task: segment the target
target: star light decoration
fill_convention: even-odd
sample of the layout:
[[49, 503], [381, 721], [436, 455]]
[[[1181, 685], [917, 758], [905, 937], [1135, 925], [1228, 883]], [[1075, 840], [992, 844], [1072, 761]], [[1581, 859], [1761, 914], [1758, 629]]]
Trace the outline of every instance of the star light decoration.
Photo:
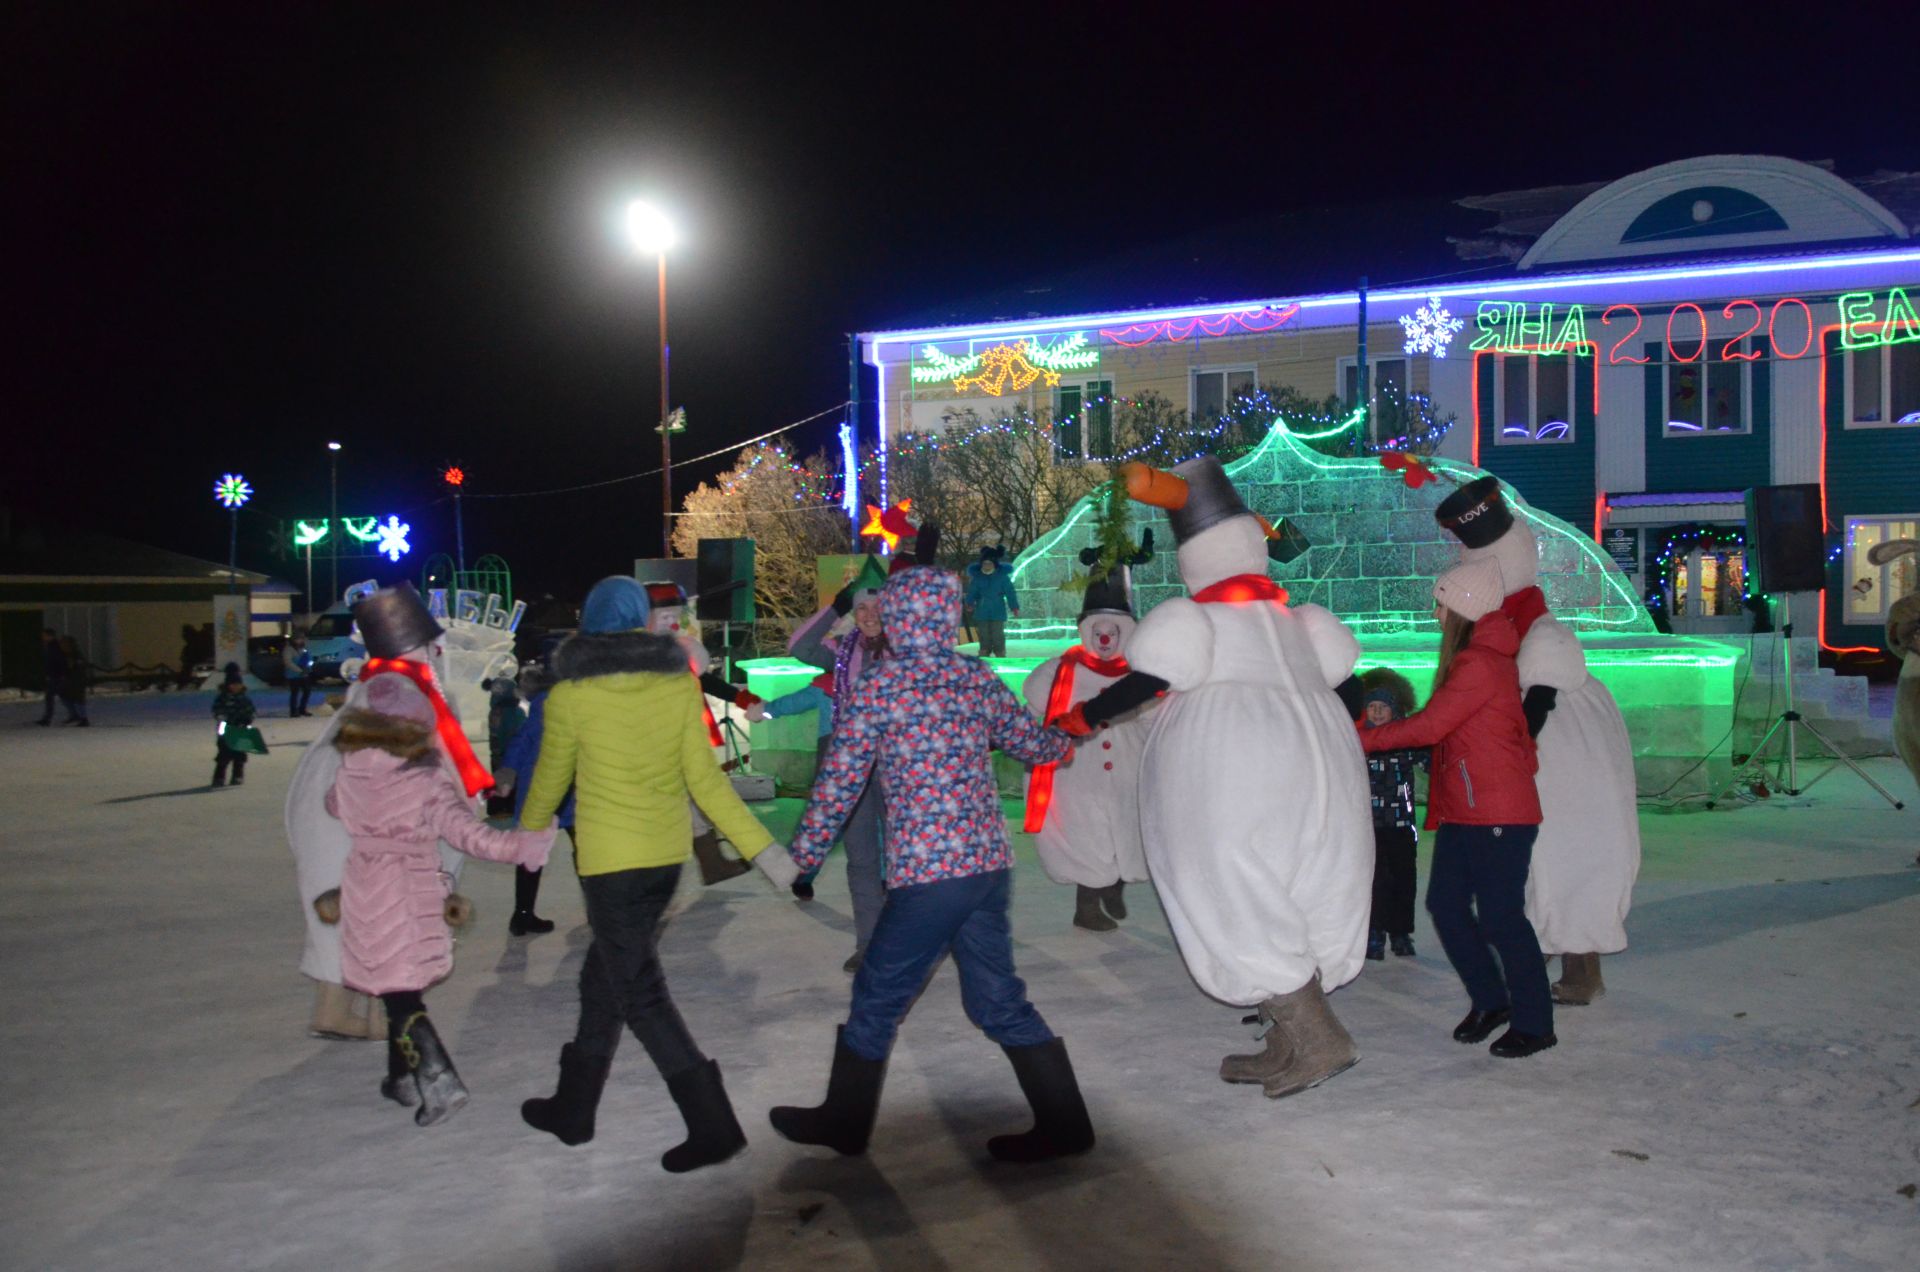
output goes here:
[[457, 465], [453, 465], [446, 468], [441, 475], [444, 482], [448, 485], [457, 489], [463, 486], [466, 476], [462, 468]]
[[217, 501], [229, 510], [236, 510], [250, 499], [253, 492], [251, 487], [241, 475], [229, 473], [223, 475], [214, 485], [214, 493]]
[[911, 499], [904, 499], [884, 511], [875, 505], [866, 505], [868, 520], [861, 530], [861, 535], [882, 538], [888, 552], [896, 551], [901, 539], [914, 533], [914, 528], [907, 519], [911, 503]]
[[411, 550], [407, 538], [411, 524], [400, 522], [397, 516], [390, 515], [386, 523], [375, 527], [379, 540], [376, 551], [388, 556], [391, 561], [397, 563], [401, 556]]
[[1451, 315], [1438, 296], [1430, 296], [1427, 304], [1417, 308], [1413, 315], [1398, 318], [1405, 333], [1404, 353], [1410, 354], [1429, 354], [1437, 359], [1445, 359], [1453, 335], [1464, 328], [1464, 321]]

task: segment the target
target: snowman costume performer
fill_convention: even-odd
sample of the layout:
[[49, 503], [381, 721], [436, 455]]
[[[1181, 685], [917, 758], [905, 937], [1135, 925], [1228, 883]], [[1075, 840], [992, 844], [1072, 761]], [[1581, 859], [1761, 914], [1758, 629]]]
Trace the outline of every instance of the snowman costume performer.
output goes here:
[[[438, 669], [444, 632], [410, 584], [376, 591], [354, 604], [352, 615], [371, 658], [359, 678], [347, 691], [345, 703], [302, 755], [291, 780], [284, 813], [287, 837], [295, 860], [298, 891], [306, 924], [306, 941], [299, 969], [316, 983], [316, 1002], [310, 1033], [321, 1038], [386, 1040], [387, 1026], [379, 1000], [347, 990], [342, 982], [340, 930], [337, 925], [337, 897], [353, 842], [345, 826], [326, 809], [325, 802], [341, 766], [341, 754], [333, 744], [346, 709], [367, 708], [369, 682], [381, 674], [402, 674], [415, 681], [435, 706], [442, 767], [447, 780], [470, 798], [493, 784], [460, 730], [457, 714], [444, 696]], [[439, 846], [443, 872], [456, 884], [463, 855], [443, 842]]]
[[[1148, 875], [1137, 804], [1140, 764], [1151, 716], [1149, 706], [1141, 706], [1111, 721], [1083, 744], [1080, 755], [1072, 765], [1037, 765], [1029, 778], [1024, 830], [1035, 835], [1041, 864], [1052, 881], [1077, 887], [1073, 925], [1096, 932], [1112, 931], [1126, 915], [1124, 884], [1144, 881]], [[1124, 651], [1136, 625], [1123, 577], [1109, 573], [1092, 581], [1085, 592], [1078, 624], [1081, 643], [1038, 666], [1025, 681], [1022, 693], [1030, 710], [1047, 724], [1119, 681], [1131, 670]]]
[[[1061, 721], [1068, 732], [1081, 735], [1160, 691], [1169, 696], [1155, 711], [1142, 761], [1140, 808], [1145, 854], [1162, 903], [1192, 977], [1203, 991], [1224, 1003], [1257, 1007], [1269, 1029], [1263, 1052], [1225, 1058], [1220, 1077], [1229, 1082], [1259, 1083], [1273, 1099], [1303, 1091], [1357, 1063], [1358, 1052], [1324, 995], [1355, 977], [1363, 965], [1373, 865], [1368, 775], [1355, 730], [1358, 642], [1333, 613], [1313, 605], [1291, 607], [1265, 570], [1285, 542], [1242, 502], [1216, 457], [1201, 455], [1166, 473], [1135, 464], [1124, 469], [1132, 498], [1167, 510], [1176, 539], [1179, 570], [1192, 596], [1161, 603], [1141, 621], [1126, 651], [1134, 673]], [[1093, 755], [1083, 744], [1076, 764]]]
[[1497, 478], [1488, 475], [1466, 484], [1442, 501], [1435, 514], [1441, 525], [1461, 540], [1463, 560], [1490, 559], [1499, 563], [1508, 593], [1501, 609], [1522, 634], [1517, 666], [1529, 725], [1536, 737], [1539, 767], [1535, 778], [1543, 816], [1526, 889], [1526, 913], [1546, 954], [1561, 956], [1562, 979], [1552, 986], [1555, 1002], [1583, 1006], [1604, 993], [1599, 956], [1626, 948], [1624, 924], [1641, 858], [1632, 749], [1622, 714], [1607, 688], [1588, 671], [1583, 650], [1573, 632], [1549, 614], [1538, 581], [1539, 545], [1530, 528], [1512, 515]]

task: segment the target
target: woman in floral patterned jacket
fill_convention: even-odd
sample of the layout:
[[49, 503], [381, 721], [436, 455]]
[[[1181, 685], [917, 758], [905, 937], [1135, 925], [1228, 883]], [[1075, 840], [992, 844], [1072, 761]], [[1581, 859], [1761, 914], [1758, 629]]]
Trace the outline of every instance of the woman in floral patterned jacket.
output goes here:
[[833, 743], [789, 852], [803, 871], [817, 866], [858, 798], [876, 761], [886, 801], [886, 901], [854, 982], [849, 1018], [839, 1033], [826, 1101], [816, 1108], [775, 1108], [772, 1123], [788, 1139], [858, 1155], [866, 1149], [877, 1110], [884, 1068], [898, 1028], [940, 957], [951, 951], [969, 1018], [1004, 1048], [1036, 1116], [1032, 1131], [990, 1139], [989, 1151], [1002, 1161], [1038, 1161], [1088, 1150], [1095, 1137], [1064, 1046], [1029, 1002], [1013, 964], [1008, 916], [1012, 855], [989, 755], [996, 747], [1029, 764], [1061, 761], [1071, 746], [1065, 733], [1039, 725], [985, 663], [952, 651], [960, 614], [960, 583], [951, 572], [920, 566], [893, 575], [881, 597], [891, 656], [863, 676], [836, 721]]

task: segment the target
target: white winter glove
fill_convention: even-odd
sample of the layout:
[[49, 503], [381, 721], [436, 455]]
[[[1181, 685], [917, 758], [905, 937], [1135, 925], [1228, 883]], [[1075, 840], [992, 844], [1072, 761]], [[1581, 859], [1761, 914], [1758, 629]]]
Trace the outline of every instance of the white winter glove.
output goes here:
[[760, 702], [755, 702], [744, 708], [745, 717], [751, 723], [758, 723], [768, 718], [764, 704]]
[[774, 841], [753, 858], [753, 862], [776, 888], [786, 890], [799, 878], [800, 872], [784, 844]]

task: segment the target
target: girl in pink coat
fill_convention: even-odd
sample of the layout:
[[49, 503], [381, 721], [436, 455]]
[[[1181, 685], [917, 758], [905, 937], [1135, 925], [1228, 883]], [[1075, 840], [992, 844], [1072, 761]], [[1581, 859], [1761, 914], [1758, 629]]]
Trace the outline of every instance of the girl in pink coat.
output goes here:
[[380, 1087], [383, 1096], [416, 1110], [415, 1122], [424, 1127], [442, 1120], [467, 1102], [468, 1094], [424, 1009], [423, 992], [452, 970], [451, 938], [444, 914], [450, 883], [441, 872], [437, 846], [441, 840], [469, 856], [541, 869], [547, 860], [554, 832], [502, 831], [485, 826], [462, 789], [449, 780], [435, 747], [435, 710], [425, 694], [403, 675], [383, 673], [368, 681], [366, 706], [345, 712], [332, 745], [343, 754], [340, 771], [326, 798], [326, 810], [342, 822], [353, 840], [341, 887], [342, 981], [353, 990], [382, 997], [389, 1021], [389, 1074]]

